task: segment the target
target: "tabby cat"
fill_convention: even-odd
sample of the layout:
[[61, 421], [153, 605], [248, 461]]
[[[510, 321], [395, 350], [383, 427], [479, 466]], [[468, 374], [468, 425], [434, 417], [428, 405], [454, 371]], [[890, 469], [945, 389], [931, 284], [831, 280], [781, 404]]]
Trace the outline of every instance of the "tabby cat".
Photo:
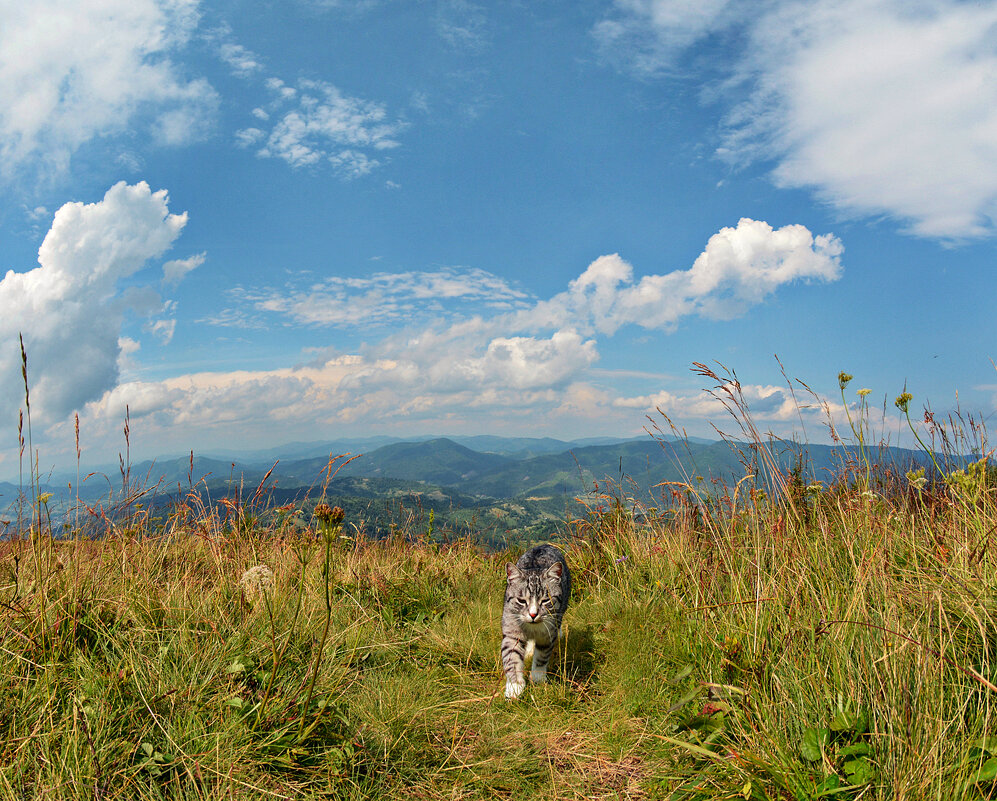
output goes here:
[[545, 682], [548, 662], [559, 637], [562, 619], [570, 598], [571, 579], [567, 564], [561, 552], [550, 545], [540, 545], [532, 548], [522, 555], [516, 564], [507, 563], [507, 582], [502, 619], [501, 657], [507, 680], [505, 698], [517, 699], [525, 689], [524, 664], [528, 642], [534, 645], [531, 678], [534, 683]]

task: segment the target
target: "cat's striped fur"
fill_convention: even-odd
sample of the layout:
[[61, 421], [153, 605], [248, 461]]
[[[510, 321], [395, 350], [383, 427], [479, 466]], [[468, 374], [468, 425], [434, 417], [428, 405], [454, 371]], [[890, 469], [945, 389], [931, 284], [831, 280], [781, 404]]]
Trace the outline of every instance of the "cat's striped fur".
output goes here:
[[515, 565], [507, 563], [507, 582], [502, 619], [501, 657], [507, 680], [505, 698], [516, 699], [525, 689], [524, 665], [528, 642], [534, 645], [531, 678], [534, 683], [545, 682], [547, 666], [560, 634], [562, 619], [570, 598], [571, 579], [567, 563], [559, 550], [549, 545], [538, 545], [525, 552]]

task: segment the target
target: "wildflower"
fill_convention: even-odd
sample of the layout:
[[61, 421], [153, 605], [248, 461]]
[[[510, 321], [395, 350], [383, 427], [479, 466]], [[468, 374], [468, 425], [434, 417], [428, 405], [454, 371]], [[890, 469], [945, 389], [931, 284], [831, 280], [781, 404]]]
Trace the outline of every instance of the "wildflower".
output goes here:
[[38, 497], [39, 502], [46, 506], [53, 496], [53, 493], [49, 492], [44, 492], [46, 493], [41, 493]]
[[905, 391], [895, 398], [895, 406], [906, 415], [908, 412], [909, 404], [913, 397], [911, 394]]
[[906, 472], [906, 477], [910, 485], [917, 490], [923, 489], [926, 485], [928, 480], [925, 475], [925, 468], [921, 468], [915, 471], [913, 470]]
[[843, 371], [838, 373], [838, 378], [839, 388], [843, 391], [846, 387], [849, 382], [853, 379], [852, 375]]
[[239, 582], [247, 599], [251, 603], [258, 597], [271, 590], [274, 583], [274, 575], [271, 569], [265, 565], [257, 565], [246, 570], [242, 575]]
[[861, 397], [865, 397], [870, 394], [872, 390], [868, 388], [862, 388], [857, 390], [857, 394]]

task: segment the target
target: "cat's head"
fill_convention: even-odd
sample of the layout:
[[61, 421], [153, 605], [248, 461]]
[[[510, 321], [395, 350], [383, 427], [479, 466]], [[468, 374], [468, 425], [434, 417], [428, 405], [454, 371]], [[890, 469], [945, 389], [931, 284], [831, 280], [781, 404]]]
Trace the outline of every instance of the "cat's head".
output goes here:
[[538, 623], [553, 615], [558, 607], [562, 589], [560, 581], [564, 566], [558, 561], [546, 568], [538, 569], [522, 569], [511, 563], [506, 563], [507, 579], [506, 603], [523, 623]]

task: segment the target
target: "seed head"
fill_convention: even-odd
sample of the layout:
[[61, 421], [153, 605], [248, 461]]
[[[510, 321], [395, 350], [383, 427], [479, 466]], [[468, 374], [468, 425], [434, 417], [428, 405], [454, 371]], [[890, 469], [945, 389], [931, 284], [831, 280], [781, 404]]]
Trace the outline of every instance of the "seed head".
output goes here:
[[247, 599], [251, 602], [256, 598], [264, 593], [273, 589], [274, 581], [274, 575], [271, 569], [265, 565], [257, 565], [246, 570], [242, 575], [240, 579], [240, 583]]
[[838, 378], [839, 386], [842, 391], [846, 388], [847, 384], [853, 379], [852, 375], [843, 371], [839, 373]]
[[344, 510], [340, 507], [331, 507], [325, 503], [320, 503], [315, 507], [314, 514], [317, 519], [322, 523], [327, 525], [336, 526], [340, 524], [343, 520], [345, 515]]

